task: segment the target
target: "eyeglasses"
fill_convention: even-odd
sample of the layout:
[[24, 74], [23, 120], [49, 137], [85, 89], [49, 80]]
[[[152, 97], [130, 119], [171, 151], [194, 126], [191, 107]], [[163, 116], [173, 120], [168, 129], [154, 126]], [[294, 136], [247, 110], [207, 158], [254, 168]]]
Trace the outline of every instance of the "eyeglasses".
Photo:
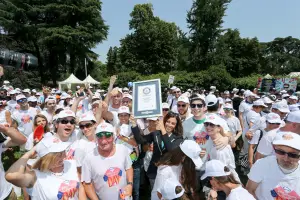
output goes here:
[[174, 91], [173, 94], [176, 94], [177, 92], [177, 94], [182, 92], [180, 91]]
[[268, 122], [268, 124], [275, 125], [280, 125], [280, 123], [272, 123]]
[[51, 105], [55, 105], [57, 103], [48, 103], [49, 107]]
[[26, 100], [28, 99], [25, 98], [17, 100], [17, 103], [23, 103], [28, 101]]
[[185, 108], [186, 106], [186, 104], [177, 104], [177, 107], [181, 107]]
[[274, 148], [275, 153], [279, 155], [286, 155], [290, 158], [299, 159], [300, 158], [300, 154], [286, 152], [281, 150], [277, 149]]
[[191, 104], [191, 108], [197, 108], [195, 107], [199, 108], [202, 108], [203, 106], [203, 104]]
[[233, 109], [228, 108], [224, 108], [223, 107], [224, 111], [229, 111]]
[[109, 138], [114, 134], [111, 132], [98, 132], [100, 133], [96, 133], [96, 136], [99, 138], [106, 137], [104, 138]]
[[168, 109], [161, 109], [166, 112], [170, 110]]
[[95, 124], [91, 123], [86, 123], [88, 124], [81, 124], [80, 123], [79, 128], [83, 130], [85, 128], [89, 128], [93, 126]]
[[66, 119], [61, 119], [60, 122], [62, 124], [68, 124], [69, 123], [73, 125], [77, 123], [76, 122], [75, 119], [68, 120]]
[[204, 125], [206, 127], [210, 126], [210, 127], [214, 128], [216, 125], [212, 123], [208, 122], [205, 122]]
[[128, 117], [130, 115], [128, 114], [118, 114], [119, 117]]

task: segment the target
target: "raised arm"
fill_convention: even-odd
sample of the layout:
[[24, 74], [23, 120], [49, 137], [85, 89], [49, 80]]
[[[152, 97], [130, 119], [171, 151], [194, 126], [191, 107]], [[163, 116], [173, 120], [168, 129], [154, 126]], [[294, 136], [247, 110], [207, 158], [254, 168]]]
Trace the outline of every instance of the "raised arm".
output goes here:
[[110, 80], [110, 84], [108, 88], [107, 94], [104, 101], [108, 104], [109, 104], [110, 99], [111, 95], [112, 94], [110, 94], [113, 89], [113, 87], [117, 78], [116, 75], [112, 75], [114, 76], [111, 76]]
[[24, 135], [19, 132], [16, 128], [12, 127], [6, 127], [2, 125], [0, 125], [0, 131], [10, 138], [9, 141], [4, 144], [4, 147], [7, 148], [12, 146], [16, 146], [21, 145], [26, 143], [27, 139]]

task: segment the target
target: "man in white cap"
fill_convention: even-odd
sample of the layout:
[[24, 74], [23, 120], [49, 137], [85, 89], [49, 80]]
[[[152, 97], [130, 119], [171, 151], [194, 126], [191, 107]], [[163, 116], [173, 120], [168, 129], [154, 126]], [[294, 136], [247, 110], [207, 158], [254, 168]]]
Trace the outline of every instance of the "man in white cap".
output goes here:
[[289, 107], [293, 107], [294, 106], [299, 107], [298, 101], [298, 97], [293, 95], [291, 96], [287, 99], [287, 100]]
[[55, 110], [56, 110], [56, 101], [55, 97], [51, 96], [47, 97], [49, 98], [46, 98], [45, 102], [45, 106], [46, 110], [42, 111], [41, 114], [42, 114], [47, 118], [50, 128], [52, 128], [52, 122]]
[[123, 94], [121, 89], [119, 88], [114, 88], [109, 94], [108, 96], [110, 97], [108, 98], [109, 106], [108, 111], [112, 111], [117, 112], [120, 106], [121, 106]]
[[174, 97], [173, 92], [174, 94], [174, 90], [178, 87], [175, 86], [173, 86], [169, 89], [167, 98], [166, 102], [167, 102], [171, 101]]
[[251, 110], [255, 96], [251, 91], [248, 90], [244, 92], [245, 100], [240, 103], [238, 111], [239, 111], [238, 117], [240, 121], [242, 129], [244, 130], [246, 125], [243, 123], [246, 123], [245, 116], [246, 118], [247, 113]]
[[275, 152], [275, 156], [270, 156], [260, 159], [253, 165], [249, 174], [248, 175], [249, 179], [246, 188], [255, 198], [260, 200], [287, 199], [300, 199], [300, 169], [299, 165], [300, 157], [300, 135], [290, 132], [279, 132], [273, 141], [273, 147]]
[[173, 90], [173, 93], [174, 97], [168, 101], [169, 106], [171, 111], [175, 113], [178, 113], [177, 107], [177, 103], [178, 99], [181, 95], [182, 94], [180, 88], [177, 88]]
[[132, 104], [132, 95], [131, 95], [127, 93], [125, 93], [124, 95], [123, 93], [122, 102], [122, 106], [126, 106], [130, 108], [131, 110]]
[[167, 103], [162, 103], [162, 109], [163, 117], [165, 117], [168, 113], [170, 109], [169, 108], [169, 104]]
[[19, 131], [27, 137], [32, 133], [33, 129], [33, 120], [37, 113], [37, 110], [34, 108], [29, 107], [27, 99], [24, 95], [21, 94], [16, 97], [17, 103], [20, 108], [19, 110], [15, 110], [12, 115], [13, 122], [12, 126], [16, 128], [18, 128]]
[[22, 92], [24, 96], [25, 94], [26, 98], [27, 98], [31, 96], [31, 92], [30, 89], [26, 88], [28, 89], [24, 89]]
[[7, 103], [8, 108], [7, 109], [12, 112], [16, 109], [17, 102], [16, 100], [16, 96], [17, 94], [15, 90], [12, 90], [8, 93], [10, 94], [11, 100], [10, 99]]
[[97, 127], [96, 132], [96, 140], [97, 146], [92, 153], [87, 154], [84, 162], [82, 168], [82, 181], [87, 195], [89, 199], [119, 199], [120, 195], [123, 197], [129, 197], [132, 195], [133, 181], [133, 174], [132, 163], [128, 153], [128, 149], [124, 146], [119, 144], [114, 144], [114, 130], [113, 126], [107, 123], [102, 123]]
[[37, 112], [41, 111], [41, 109], [38, 105], [37, 107], [37, 98], [35, 96], [31, 96], [27, 99], [28, 101], [28, 103], [30, 107], [37, 109]]
[[177, 108], [180, 118], [182, 122], [191, 117], [192, 117], [192, 115], [189, 108], [189, 100], [187, 96], [183, 95], [181, 95], [178, 99], [177, 104]]

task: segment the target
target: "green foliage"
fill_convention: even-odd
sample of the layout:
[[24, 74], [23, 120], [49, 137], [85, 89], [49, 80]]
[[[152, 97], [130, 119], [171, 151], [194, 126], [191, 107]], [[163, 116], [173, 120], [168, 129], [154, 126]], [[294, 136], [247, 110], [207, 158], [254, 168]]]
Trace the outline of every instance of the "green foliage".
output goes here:
[[239, 78], [236, 78], [233, 83], [233, 87], [246, 89], [252, 89], [257, 87], [258, 78], [260, 77], [264, 77], [262, 75], [254, 74], [246, 77]]

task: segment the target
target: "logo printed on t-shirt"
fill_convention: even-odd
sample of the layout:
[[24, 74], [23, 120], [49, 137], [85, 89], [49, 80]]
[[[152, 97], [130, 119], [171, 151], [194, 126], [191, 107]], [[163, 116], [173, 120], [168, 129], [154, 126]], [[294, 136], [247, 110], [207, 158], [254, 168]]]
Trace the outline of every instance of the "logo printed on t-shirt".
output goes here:
[[205, 144], [206, 142], [209, 138], [208, 134], [204, 131], [200, 132], [198, 131], [194, 134], [193, 138], [197, 144]]
[[64, 183], [63, 181], [59, 187], [57, 197], [59, 200], [62, 199], [67, 199], [73, 197], [69, 195], [74, 192], [72, 191], [77, 191], [79, 187], [79, 182], [72, 180], [65, 180]]
[[30, 115], [23, 115], [21, 119], [21, 120], [24, 124], [29, 123], [31, 122], [32, 118]]
[[279, 186], [275, 188], [276, 189], [271, 190], [271, 194], [274, 198], [274, 200], [300, 200], [300, 196], [293, 190], [292, 190], [289, 188], [285, 186], [281, 187], [283, 186]]
[[104, 177], [103, 178], [106, 183], [107, 181], [108, 186], [111, 187], [119, 184], [120, 181], [122, 176], [122, 170], [116, 167], [110, 167], [105, 173]]
[[66, 156], [65, 160], [74, 160], [75, 150], [73, 149], [69, 149], [66, 154]]

